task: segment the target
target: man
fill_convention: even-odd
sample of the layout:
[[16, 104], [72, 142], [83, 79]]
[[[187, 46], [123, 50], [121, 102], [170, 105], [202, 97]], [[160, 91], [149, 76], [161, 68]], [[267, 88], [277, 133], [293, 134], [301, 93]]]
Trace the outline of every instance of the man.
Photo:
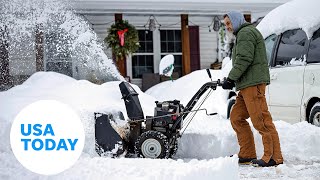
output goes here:
[[[240, 144], [239, 161], [240, 164], [250, 164], [262, 167], [275, 166], [283, 163], [278, 133], [273, 123], [271, 115], [268, 110], [265, 95], [265, 87], [270, 83], [269, 70], [267, 62], [266, 51], [264, 40], [260, 32], [252, 25], [246, 22], [243, 15], [238, 12], [231, 12], [223, 16], [227, 31], [228, 31], [236, 36], [236, 40], [232, 54], [233, 67], [230, 72], [227, 79], [223, 82], [222, 89], [231, 89], [235, 86], [237, 91], [239, 90], [234, 107], [231, 112], [230, 117], [231, 124], [237, 135], [239, 146]], [[248, 122], [245, 120], [250, 117], [254, 128], [261, 134], [264, 148], [264, 153], [261, 159], [257, 159], [253, 134]]]

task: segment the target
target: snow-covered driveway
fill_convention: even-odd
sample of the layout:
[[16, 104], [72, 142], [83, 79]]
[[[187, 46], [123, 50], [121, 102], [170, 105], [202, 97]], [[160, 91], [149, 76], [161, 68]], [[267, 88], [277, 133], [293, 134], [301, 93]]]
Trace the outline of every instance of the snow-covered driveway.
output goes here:
[[[286, 179], [290, 178], [301, 179], [316, 179], [320, 177], [320, 129], [305, 122], [292, 125], [276, 119], [275, 124], [279, 133], [282, 151], [285, 159], [284, 164], [277, 167], [263, 168], [257, 168], [249, 166], [238, 166], [236, 157], [228, 157], [238, 152], [237, 140], [229, 121], [221, 115], [215, 116], [206, 116], [205, 113], [199, 112], [186, 131], [179, 143], [179, 149], [174, 159], [127, 159], [123, 158], [115, 159], [98, 157], [94, 150], [94, 125], [93, 112], [102, 112], [116, 110], [122, 110], [126, 116], [126, 111], [118, 87], [119, 82], [109, 82], [102, 85], [95, 85], [87, 81], [78, 81], [60, 74], [49, 72], [35, 74], [22, 85], [0, 93], [0, 162], [0, 179], [151, 179], [252, 179]], [[14, 117], [23, 107], [30, 103], [41, 99], [54, 99], [70, 105], [77, 111], [84, 125], [86, 134], [86, 143], [82, 155], [74, 166], [60, 174], [53, 176], [42, 176], [31, 172], [24, 168], [15, 158], [10, 147], [10, 128]], [[157, 99], [175, 97], [184, 103], [188, 100], [188, 96], [193, 94], [204, 81], [208, 81], [205, 70], [197, 71], [174, 82], [168, 82], [153, 88], [166, 89], [160, 97], [160, 91], [153, 89], [153, 97], [140, 91], [136, 86], [143, 109], [146, 115], [153, 114], [154, 101]], [[210, 112], [219, 112], [223, 115], [225, 106], [223, 89], [217, 88], [203, 106]], [[254, 130], [256, 146], [258, 156], [262, 155], [262, 147], [261, 136]], [[173, 84], [184, 84], [184, 88], [189, 88], [188, 91], [182, 91]], [[220, 73], [212, 70], [213, 77], [218, 78]], [[194, 83], [190, 85], [191, 78]]]

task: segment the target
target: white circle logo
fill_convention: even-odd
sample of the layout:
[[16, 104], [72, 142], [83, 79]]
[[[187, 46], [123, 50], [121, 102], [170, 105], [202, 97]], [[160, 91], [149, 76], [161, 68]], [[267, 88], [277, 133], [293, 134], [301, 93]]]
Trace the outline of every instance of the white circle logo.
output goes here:
[[19, 162], [26, 168], [38, 174], [49, 175], [57, 174], [69, 168], [77, 161], [81, 154], [84, 146], [85, 136], [83, 126], [77, 114], [67, 105], [54, 100], [42, 100], [31, 104], [24, 108], [15, 118], [11, 128], [10, 139], [12, 151]]

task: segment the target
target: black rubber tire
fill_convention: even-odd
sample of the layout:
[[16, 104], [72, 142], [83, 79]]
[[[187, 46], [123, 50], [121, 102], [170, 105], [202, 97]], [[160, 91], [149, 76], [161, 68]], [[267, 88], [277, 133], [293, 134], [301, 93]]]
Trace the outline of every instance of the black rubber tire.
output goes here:
[[[320, 127], [319, 117], [320, 115], [320, 103], [316, 103], [311, 109], [309, 117], [308, 122], [316, 126]], [[314, 122], [314, 120], [317, 116], [318, 120], [318, 122]]]
[[[166, 159], [168, 158], [170, 154], [169, 149], [169, 144], [166, 136], [160, 132], [151, 130], [141, 134], [135, 143], [135, 154], [139, 157], [150, 158], [157, 159], [155, 158], [162, 159]], [[155, 148], [155, 154], [152, 154], [154, 151]], [[144, 144], [145, 141], [147, 145]]]
[[176, 139], [174, 143], [172, 148], [170, 149], [169, 158], [171, 158], [177, 153], [178, 147], [178, 140]]
[[227, 110], [227, 119], [231, 118], [230, 117], [230, 114], [234, 104], [235, 104], [235, 99], [230, 99], [228, 103]]

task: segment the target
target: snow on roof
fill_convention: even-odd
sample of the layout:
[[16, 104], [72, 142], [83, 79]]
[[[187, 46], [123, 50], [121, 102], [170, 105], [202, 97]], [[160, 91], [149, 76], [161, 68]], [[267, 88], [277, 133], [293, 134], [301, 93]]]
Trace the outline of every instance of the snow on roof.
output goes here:
[[253, 13], [268, 12], [278, 6], [284, 3], [290, 1], [288, 0], [220, 0], [153, 0], [86, 0], [73, 0], [73, 8], [80, 14], [101, 15], [117, 13], [131, 14], [138, 15], [136, 14], [149, 15], [151, 14], [156, 15], [169, 15], [185, 14], [194, 15], [205, 15], [209, 16], [219, 14], [224, 14], [228, 12], [233, 10], [237, 10], [246, 13]]
[[264, 38], [265, 38], [272, 34], [279, 34], [287, 30], [300, 28], [306, 32], [308, 38], [311, 38], [313, 33], [320, 27], [320, 11], [319, 13], [320, 1], [318, 0], [294, 0], [280, 6], [276, 8], [266, 15], [257, 27], [261, 32]]

